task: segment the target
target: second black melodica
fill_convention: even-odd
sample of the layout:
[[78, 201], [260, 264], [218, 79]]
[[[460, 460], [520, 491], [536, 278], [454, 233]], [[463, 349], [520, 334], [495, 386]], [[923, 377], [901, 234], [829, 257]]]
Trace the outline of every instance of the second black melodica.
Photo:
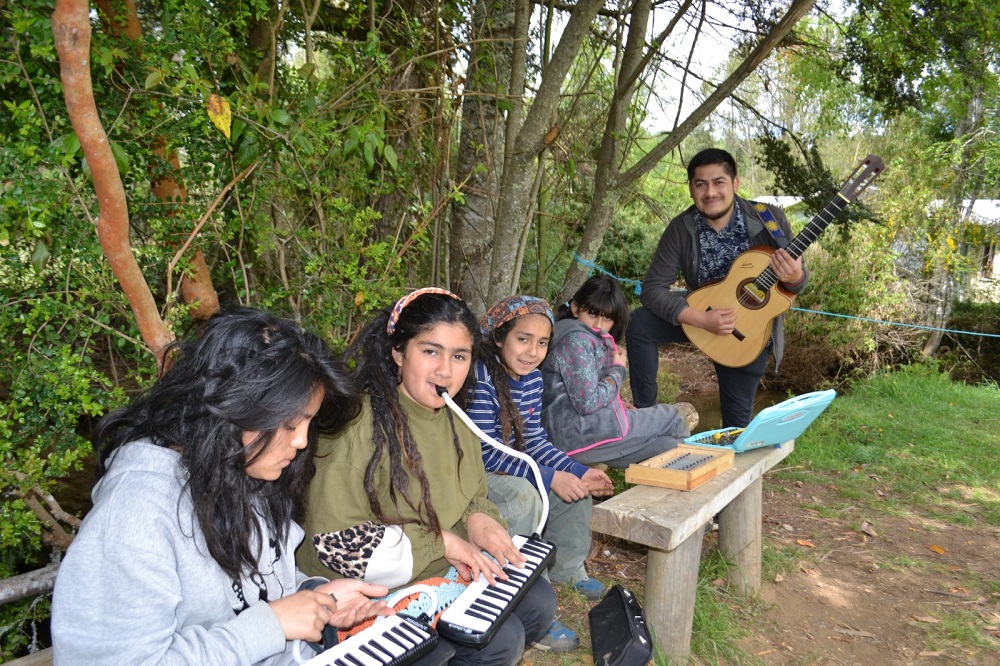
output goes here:
[[478, 647], [489, 642], [496, 630], [520, 601], [525, 592], [551, 563], [555, 554], [555, 546], [539, 537], [547, 520], [549, 504], [540, 471], [535, 461], [528, 455], [501, 444], [481, 430], [472, 420], [452, 399], [443, 387], [437, 387], [438, 392], [452, 411], [476, 434], [487, 444], [525, 461], [532, 471], [543, 502], [542, 516], [534, 534], [530, 537], [518, 535], [512, 537], [514, 544], [527, 561], [523, 569], [508, 565], [503, 569], [508, 577], [507, 581], [498, 580], [495, 585], [489, 585], [482, 574], [444, 611], [435, 627], [440, 635], [456, 643]]
[[413, 662], [433, 650], [437, 642], [437, 635], [434, 629], [415, 619], [404, 615], [393, 615], [384, 618], [338, 644], [305, 662], [305, 666], [404, 666]]

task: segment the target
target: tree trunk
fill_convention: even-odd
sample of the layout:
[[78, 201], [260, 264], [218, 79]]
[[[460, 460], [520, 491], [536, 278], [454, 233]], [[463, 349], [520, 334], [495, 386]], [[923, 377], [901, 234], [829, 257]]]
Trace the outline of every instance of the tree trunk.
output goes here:
[[[610, 105], [604, 134], [602, 138], [594, 180], [594, 192], [582, 238], [577, 250], [580, 257], [594, 258], [598, 253], [622, 193], [616, 184], [621, 164], [622, 146], [621, 137], [625, 136], [629, 111], [639, 80], [639, 69], [643, 63], [643, 49], [651, 5], [650, 0], [639, 0], [632, 5], [628, 33], [616, 79], [616, 86]], [[575, 261], [570, 264], [558, 302], [568, 301], [586, 278], [589, 269]]]
[[[557, 106], [564, 80], [602, 4], [601, 0], [580, 0], [574, 8], [551, 59], [543, 68], [540, 85], [522, 126], [518, 129], [515, 138], [510, 137], [511, 128], [508, 124], [500, 203], [493, 225], [493, 249], [490, 266], [488, 302], [492, 303], [514, 293], [518, 289], [517, 261], [520, 244], [527, 226], [531, 220], [534, 203], [532, 197], [535, 162], [542, 151], [556, 139], [559, 128], [550, 126], [550, 121]], [[523, 95], [523, 89], [512, 92], [512, 97]], [[523, 36], [517, 35], [517, 41], [528, 38], [526, 31]]]
[[[976, 185], [969, 187], [970, 157], [979, 140], [975, 138], [982, 126], [984, 111], [981, 87], [972, 93], [965, 118], [957, 124], [954, 134], [957, 140], [962, 140], [963, 147], [960, 162], [952, 168], [955, 175], [949, 188], [948, 210], [953, 211], [954, 219], [950, 232], [953, 238], [959, 236], [963, 227], [968, 223], [971, 210], [971, 202], [967, 209], [963, 204], [965, 199], [974, 202], [980, 195], [980, 187]], [[937, 266], [928, 287], [929, 325], [936, 328], [946, 328], [954, 308], [956, 279], [953, 271], [943, 266]], [[936, 352], [944, 336], [943, 330], [931, 331], [921, 353], [924, 358], [929, 358]]]
[[450, 287], [468, 303], [473, 312], [482, 313], [487, 305], [492, 227], [498, 205], [505, 138], [504, 123], [498, 102], [509, 91], [514, 44], [513, 39], [515, 0], [476, 0], [472, 20], [472, 55], [468, 68], [462, 104], [462, 128], [458, 152], [455, 180], [462, 184], [463, 202], [454, 204], [451, 236]]
[[51, 20], [55, 46], [59, 55], [60, 73], [69, 117], [91, 170], [100, 212], [97, 228], [99, 242], [136, 318], [136, 322], [145, 342], [157, 357], [158, 365], [162, 365], [164, 348], [174, 337], [161, 318], [150, 290], [132, 252], [129, 240], [129, 219], [124, 187], [96, 107], [90, 75], [90, 48], [91, 30], [88, 0], [58, 0]]

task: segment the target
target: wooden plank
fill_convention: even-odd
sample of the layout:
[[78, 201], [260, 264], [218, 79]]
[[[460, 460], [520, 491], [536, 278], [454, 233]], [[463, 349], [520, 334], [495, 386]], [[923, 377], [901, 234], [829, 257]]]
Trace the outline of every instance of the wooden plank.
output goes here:
[[719, 514], [719, 550], [727, 560], [733, 564], [727, 573], [728, 586], [744, 597], [751, 597], [759, 591], [761, 582], [762, 478], [758, 478], [725, 508]]
[[690, 648], [702, 539], [699, 535], [693, 535], [677, 548], [669, 552], [651, 548], [648, 552], [645, 594], [644, 595], [647, 625], [650, 629], [659, 654], [668, 656], [670, 664], [687, 664]]
[[53, 662], [52, 648], [47, 648], [38, 652], [6, 662], [3, 662], [9, 666], [51, 666]]
[[778, 447], [767, 447], [736, 455], [735, 466], [692, 491], [684, 491], [646, 486], [636, 486], [614, 497], [594, 505], [591, 526], [594, 531], [664, 551], [672, 551], [698, 531], [750, 485], [794, 450], [794, 439]]

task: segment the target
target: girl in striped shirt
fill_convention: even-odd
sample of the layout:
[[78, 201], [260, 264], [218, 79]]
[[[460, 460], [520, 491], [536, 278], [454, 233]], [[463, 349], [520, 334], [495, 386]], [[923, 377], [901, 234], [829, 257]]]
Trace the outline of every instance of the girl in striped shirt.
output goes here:
[[[539, 465], [544, 488], [536, 490], [533, 474], [527, 463], [487, 445], [483, 445], [483, 459], [486, 466], [490, 500], [497, 505], [512, 534], [530, 535], [537, 528], [542, 506], [538, 492], [549, 494], [550, 514], [543, 537], [556, 546], [556, 558], [548, 574], [552, 582], [570, 585], [590, 599], [600, 599], [605, 590], [604, 585], [588, 576], [584, 565], [591, 543], [590, 522], [592, 495], [603, 496], [613, 493], [613, 484], [605, 472], [590, 468], [573, 460], [551, 444], [541, 422], [543, 382], [539, 366], [545, 358], [554, 323], [552, 311], [544, 300], [533, 296], [513, 296], [501, 301], [490, 308], [480, 322], [485, 347], [474, 366], [474, 382], [467, 412], [480, 428], [491, 437], [531, 456]], [[578, 640], [573, 632], [556, 620], [546, 636], [535, 644], [537, 648], [564, 651], [576, 648]]]

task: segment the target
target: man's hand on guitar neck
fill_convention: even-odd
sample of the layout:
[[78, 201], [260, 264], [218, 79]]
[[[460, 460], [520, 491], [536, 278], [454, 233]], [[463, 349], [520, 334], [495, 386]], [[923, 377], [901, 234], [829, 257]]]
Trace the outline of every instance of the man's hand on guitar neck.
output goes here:
[[801, 281], [804, 275], [801, 256], [794, 259], [783, 249], [778, 249], [772, 254], [771, 261], [771, 267], [776, 277], [783, 283], [787, 285], [794, 285]]
[[701, 311], [691, 307], [687, 307], [680, 314], [678, 318], [681, 323], [697, 327], [718, 335], [728, 336], [734, 332], [737, 317], [735, 308], [712, 309]]

